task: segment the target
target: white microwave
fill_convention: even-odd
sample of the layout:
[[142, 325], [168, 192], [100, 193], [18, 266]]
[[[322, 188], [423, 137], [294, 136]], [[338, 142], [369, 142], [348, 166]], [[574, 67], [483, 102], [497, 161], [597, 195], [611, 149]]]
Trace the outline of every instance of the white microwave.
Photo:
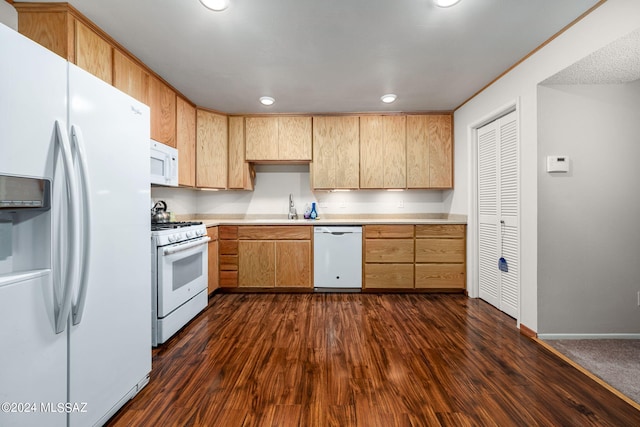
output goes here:
[[178, 153], [177, 149], [153, 140], [150, 140], [150, 180], [151, 184], [178, 187]]

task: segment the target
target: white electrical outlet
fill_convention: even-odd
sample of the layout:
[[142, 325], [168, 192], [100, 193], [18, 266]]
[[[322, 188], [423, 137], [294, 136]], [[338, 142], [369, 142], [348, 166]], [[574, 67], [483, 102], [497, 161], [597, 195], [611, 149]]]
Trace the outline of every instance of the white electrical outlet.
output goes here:
[[326, 202], [319, 202], [319, 207], [322, 208], [326, 208], [328, 207], [328, 203]]
[[346, 208], [346, 202], [340, 202], [339, 204], [339, 208]]
[[399, 200], [398, 203], [398, 208], [404, 208], [404, 204], [403, 200]]

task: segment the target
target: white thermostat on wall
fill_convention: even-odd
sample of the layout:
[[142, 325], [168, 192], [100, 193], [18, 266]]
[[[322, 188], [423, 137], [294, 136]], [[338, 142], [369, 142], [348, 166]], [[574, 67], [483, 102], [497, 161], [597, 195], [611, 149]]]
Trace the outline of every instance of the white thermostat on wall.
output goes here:
[[550, 173], [563, 172], [569, 172], [570, 165], [569, 164], [569, 158], [566, 156], [547, 156], [547, 164], [546, 171]]

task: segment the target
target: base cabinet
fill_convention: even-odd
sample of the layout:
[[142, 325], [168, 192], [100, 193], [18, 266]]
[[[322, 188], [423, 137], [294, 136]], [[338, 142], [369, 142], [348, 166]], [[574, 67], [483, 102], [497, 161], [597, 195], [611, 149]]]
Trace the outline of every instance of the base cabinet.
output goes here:
[[210, 294], [219, 288], [219, 273], [218, 250], [218, 227], [209, 227], [207, 230], [207, 236], [211, 239], [208, 245], [208, 294]]
[[382, 289], [405, 290], [415, 289], [445, 291], [463, 291], [466, 286], [466, 226], [461, 224], [426, 225], [368, 225], [364, 227], [364, 263], [363, 267], [364, 289]]
[[219, 254], [220, 268], [220, 287], [255, 288], [312, 288], [312, 226], [236, 226], [225, 230], [224, 237], [221, 226]]

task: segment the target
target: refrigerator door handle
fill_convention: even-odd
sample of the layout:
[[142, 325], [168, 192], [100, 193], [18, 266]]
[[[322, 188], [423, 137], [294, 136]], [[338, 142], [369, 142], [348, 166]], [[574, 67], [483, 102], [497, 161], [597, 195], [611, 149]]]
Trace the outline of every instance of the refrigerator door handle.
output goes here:
[[[77, 184], [73, 166], [73, 160], [68, 136], [65, 125], [56, 120], [55, 125], [57, 143], [59, 144], [64, 171], [67, 195], [67, 219], [66, 236], [68, 244], [68, 253], [63, 275], [54, 275], [54, 281], [57, 281], [56, 277], [61, 277], [64, 284], [62, 288], [62, 298], [57, 303], [55, 313], [56, 333], [62, 333], [65, 329], [66, 325], [71, 309], [72, 290], [76, 280], [76, 265], [78, 249], [77, 240]], [[54, 282], [55, 289], [60, 289], [60, 286]], [[55, 267], [60, 268], [63, 266], [59, 265]]]
[[90, 184], [83, 136], [80, 128], [72, 124], [71, 129], [71, 135], [73, 143], [74, 160], [78, 166], [81, 210], [80, 219], [80, 247], [79, 264], [80, 272], [78, 294], [75, 301], [72, 306], [72, 322], [74, 326], [81, 322], [85, 304], [88, 287], [89, 264], [91, 244], [91, 224], [90, 220], [91, 216], [90, 207]]

